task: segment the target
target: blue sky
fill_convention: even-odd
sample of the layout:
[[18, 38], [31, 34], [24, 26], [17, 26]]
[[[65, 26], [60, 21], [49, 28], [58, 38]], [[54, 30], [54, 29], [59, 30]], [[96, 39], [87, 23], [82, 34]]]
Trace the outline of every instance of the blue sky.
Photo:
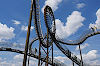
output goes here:
[[[85, 31], [89, 29], [89, 27], [93, 27], [95, 25], [99, 30], [100, 28], [100, 0], [40, 0], [40, 18], [43, 31], [44, 34], [46, 31], [46, 30], [43, 13], [43, 8], [47, 5], [51, 6], [54, 12], [55, 17], [56, 21], [57, 29], [57, 35], [62, 38], [70, 40], [74, 40], [79, 36]], [[17, 45], [18, 44], [23, 45], [21, 46], [25, 45], [25, 41], [26, 37], [28, 23], [29, 17], [30, 8], [31, 4], [31, 0], [26, 0], [28, 1], [22, 0], [9, 0], [11, 1], [5, 0], [1, 0], [0, 3], [0, 42], [5, 42], [5, 41], [13, 43]], [[98, 64], [100, 65], [100, 45], [99, 46], [100, 40], [100, 35], [96, 35], [96, 36], [91, 37], [86, 40], [81, 46], [83, 54], [84, 60], [87, 60], [88, 63]], [[22, 55], [20, 56], [19, 54], [6, 52], [0, 52], [0, 65], [3, 66], [9, 65], [10, 66], [18, 66], [15, 64], [19, 64], [19, 66], [21, 65], [22, 60], [23, 59], [19, 57], [23, 57]], [[62, 54], [56, 46], [54, 46], [54, 55], [58, 60], [61, 59], [61, 61], [67, 64], [71, 63], [66, 56]], [[79, 51], [77, 47], [78, 46], [68, 46], [69, 49], [77, 56], [79, 56]], [[32, 21], [31, 34], [30, 40], [32, 40], [32, 38], [36, 37], [36, 33], [34, 27], [34, 21]], [[36, 47], [38, 50], [38, 41], [34, 43], [33, 48]], [[30, 65], [32, 65], [36, 64], [37, 60], [35, 59], [34, 59], [30, 62], [33, 62], [34, 63]], [[9, 58], [10, 60], [8, 64], [8, 62]], [[19, 60], [14, 60], [17, 59]], [[9, 57], [10, 56], [12, 57]], [[17, 62], [19, 63], [16, 63]]]

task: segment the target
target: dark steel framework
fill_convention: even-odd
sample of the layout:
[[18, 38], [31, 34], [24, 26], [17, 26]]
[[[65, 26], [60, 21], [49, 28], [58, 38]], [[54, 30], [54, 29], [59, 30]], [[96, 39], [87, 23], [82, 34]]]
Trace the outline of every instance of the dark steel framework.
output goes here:
[[23, 66], [26, 66], [27, 59], [28, 47], [29, 43], [30, 31], [32, 18], [33, 8], [33, 0], [30, 1], [32, 1], [31, 4], [30, 14], [29, 21], [27, 34], [26, 41], [25, 50], [23, 62]]
[[[79, 65], [79, 66], [85, 66], [87, 64], [83, 63], [83, 60], [82, 60], [82, 52], [81, 52], [80, 44], [82, 44], [86, 39], [94, 35], [100, 34], [100, 31], [92, 31], [90, 30], [90, 32], [87, 33], [81, 37], [78, 42], [73, 42], [72, 44], [70, 41], [69, 43], [65, 42], [61, 39], [56, 34], [55, 32], [56, 32], [56, 28], [55, 28], [55, 18], [54, 18], [54, 14], [53, 14], [51, 7], [47, 6], [45, 7], [45, 9], [44, 9], [44, 18], [45, 18], [46, 27], [47, 27], [48, 31], [50, 33], [50, 36], [51, 36], [52, 40], [54, 41], [55, 44], [56, 44], [56, 46], [63, 52], [63, 54], [65, 54], [67, 57], [73, 61], [73, 66], [75, 62], [77, 65]], [[81, 57], [81, 60], [79, 58], [77, 58], [77, 56], [74, 55], [66, 46], [66, 45], [79, 45], [79, 50], [80, 50], [80, 57]], [[54, 29], [52, 30], [52, 29]], [[82, 39], [80, 40], [80, 39]], [[56, 36], [55, 35], [56, 35]], [[57, 36], [57, 37], [56, 36]]]
[[[44, 63], [42, 62], [45, 62], [45, 66], [49, 66], [47, 65], [49, 64], [53, 66], [60, 66], [60, 62], [54, 62], [53, 53], [53, 44], [55, 44], [60, 50], [64, 54], [70, 59], [72, 60], [73, 64], [73, 66], [74, 66], [74, 62], [75, 63], [80, 66], [84, 66], [86, 65], [82, 60], [82, 54], [81, 50], [80, 45], [81, 44], [88, 38], [95, 35], [100, 34], [100, 30], [95, 31], [89, 30], [89, 32], [83, 34], [81, 38], [76, 41], [78, 42], [72, 41], [64, 41], [64, 40], [59, 38], [56, 34], [56, 29], [55, 18], [52, 10], [50, 6], [47, 5], [44, 9], [44, 18], [47, 30], [45, 37], [44, 34], [43, 36], [40, 20], [40, 13], [39, 8], [40, 10], [39, 5], [39, 0], [31, 0], [31, 5], [30, 14], [28, 28], [26, 40], [25, 49], [24, 51], [16, 50], [17, 49], [7, 48], [2, 47], [1, 46], [0, 51], [8, 51], [15, 52], [19, 53], [24, 54], [23, 65], [24, 66], [26, 66], [27, 58], [27, 56], [37, 58], [38, 60], [38, 66], [40, 66]], [[34, 17], [34, 22], [36, 33], [38, 37], [34, 39], [33, 40], [30, 44], [29, 42], [30, 32], [32, 17]], [[78, 58], [66, 47], [68, 45], [79, 45], [81, 60]], [[31, 48], [32, 50], [32, 44], [37, 40], [39, 40], [39, 54], [37, 55], [32, 54]], [[41, 54], [42, 54], [41, 51], [42, 49], [46, 55], [46, 57], [42, 57]], [[49, 54], [52, 49], [52, 55], [50, 59]], [[28, 66], [29, 64], [29, 57], [28, 59]], [[28, 51], [29, 49], [29, 53]], [[63, 64], [62, 66], [64, 66]]]
[[[46, 66], [48, 66], [48, 59], [49, 51], [49, 47], [52, 46], [51, 49], [52, 47], [52, 65], [53, 63], [53, 41], [59, 49], [70, 59], [73, 61], [73, 66], [74, 64], [75, 63], [80, 66], [81, 66], [85, 65], [82, 60], [82, 57], [81, 48], [80, 51], [81, 60], [74, 55], [70, 50], [67, 49], [69, 48], [65, 48], [62, 46], [69, 45], [79, 45], [79, 49], [80, 48], [80, 44], [82, 44], [86, 39], [94, 34], [98, 34], [100, 32], [92, 32], [90, 35], [90, 33], [85, 35], [82, 39], [75, 43], [75, 42], [72, 43], [68, 42], [70, 43], [65, 42], [61, 39], [59, 37], [55, 37], [56, 33], [56, 28], [54, 15], [52, 10], [51, 7], [47, 6], [44, 8], [44, 17], [47, 29], [46, 39], [43, 35], [40, 21], [39, 3], [39, 0], [33, 0], [33, 8], [34, 20], [35, 28], [39, 41], [39, 53], [38, 66], [42, 65], [43, 62], [40, 60], [41, 56], [41, 49], [43, 49], [46, 55], [47, 55], [45, 59], [46, 61]], [[45, 49], [43, 48], [47, 48], [47, 52]]]
[[[48, 31], [48, 28], [47, 30], [47, 34], [45, 39], [44, 37], [41, 29], [40, 18], [39, 5], [39, 0], [35, 0], [33, 1], [34, 5], [33, 3], [34, 13], [34, 22], [36, 31], [39, 41], [39, 55], [38, 66], [40, 66], [43, 62], [42, 63], [40, 59], [41, 57], [41, 50], [42, 48], [47, 56], [46, 57], [46, 66], [48, 66], [48, 59], [49, 51], [49, 47], [52, 46], [51, 49], [52, 47], [52, 61], [53, 59], [53, 42]], [[47, 51], [43, 49], [46, 48], [47, 48]], [[53, 62], [52, 63], [53, 65]]]
[[[24, 51], [18, 50], [19, 49], [5, 48], [5, 47], [2, 47], [0, 48], [0, 51], [16, 52], [15, 53], [24, 54]], [[56, 58], [55, 60], [52, 60], [57, 62], [55, 62], [52, 64], [52, 61], [51, 61], [52, 58], [49, 57], [48, 59], [49, 59], [48, 64], [53, 65], [53, 66], [66, 66], [66, 65], [64, 65], [63, 63], [57, 60]], [[33, 58], [39, 59], [38, 55], [32, 54], [32, 53], [27, 53], [27, 56], [33, 57]], [[46, 62], [45, 57], [42, 57], [40, 58], [41, 61]], [[57, 61], [58, 61], [58, 62]]]

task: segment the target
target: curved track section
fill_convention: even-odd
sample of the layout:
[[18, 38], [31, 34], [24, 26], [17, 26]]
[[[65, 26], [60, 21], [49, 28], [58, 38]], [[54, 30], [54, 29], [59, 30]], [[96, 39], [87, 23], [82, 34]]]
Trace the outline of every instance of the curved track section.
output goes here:
[[52, 10], [48, 5], [47, 5], [44, 10], [44, 17], [46, 26], [50, 34], [51, 33], [53, 35], [55, 35], [56, 31], [56, 29], [55, 18]]
[[[32, 44], [34, 44], [34, 42], [38, 40], [38, 37], [35, 38], [30, 42], [29, 47], [29, 52], [31, 55], [32, 49]], [[67, 66], [63, 63], [58, 61], [59, 60], [53, 59], [54, 63], [55, 64], [57, 65], [55, 66]], [[47, 59], [52, 62], [51, 60], [53, 60], [51, 58], [53, 57], [50, 57], [50, 59]], [[46, 53], [43, 53], [40, 55], [45, 56], [44, 54]], [[33, 52], [35, 52], [34, 50]], [[37, 53], [37, 55], [38, 55], [38, 54]]]
[[95, 31], [94, 31], [90, 29], [86, 31], [76, 40], [70, 40], [72, 41], [68, 40], [61, 39], [58, 37], [56, 37], [56, 40], [61, 43], [63, 44], [70, 45], [80, 45], [81, 44], [88, 38], [95, 35], [100, 34], [100, 29], [98, 29]]
[[[48, 30], [52, 38], [52, 39], [56, 45], [63, 53], [64, 54], [70, 59], [77, 64], [77, 65], [82, 66], [81, 60], [74, 55], [66, 46], [67, 45], [77, 45], [81, 44], [88, 38], [95, 35], [100, 34], [100, 30], [92, 31], [90, 28], [88, 31], [84, 32], [85, 33], [81, 35], [83, 36], [80, 36], [78, 40], [72, 41], [68, 41], [64, 42], [64, 40], [59, 38], [60, 37], [55, 37], [54, 33], [55, 34], [54, 32], [53, 34], [51, 28], [53, 27], [49, 27], [53, 24], [55, 24], [54, 21], [55, 23], [54, 16], [52, 10], [49, 6], [46, 6], [44, 10], [44, 16], [47, 29], [50, 29]], [[84, 66], [89, 65], [84, 63], [83, 63]]]
[[[58, 42], [58, 41], [57, 42], [55, 37], [55, 33], [53, 33], [51, 29], [52, 29], [51, 25], [55, 26], [55, 19], [54, 19], [54, 15], [52, 11], [51, 7], [47, 6], [45, 7], [45, 9], [44, 9], [44, 18], [45, 18], [46, 27], [47, 27], [47, 29], [50, 29], [48, 30], [55, 44], [56, 44], [56, 46], [63, 52], [63, 54], [65, 54], [70, 59], [78, 65], [80, 66], [81, 65], [81, 60], [77, 58], [77, 57], [74, 55], [74, 57], [72, 57], [73, 53], [71, 53], [71, 51], [67, 47], [66, 48], [64, 48], [64, 45], [62, 46], [61, 43]], [[54, 28], [55, 30], [57, 30]], [[74, 57], [75, 57], [75, 58]]]
[[25, 45], [23, 44], [19, 44], [8, 42], [0, 42], [0, 47], [3, 47], [15, 49], [19, 49], [23, 51], [24, 51]]
[[33, 5], [34, 9], [33, 7], [34, 11], [33, 9], [34, 13], [34, 19], [35, 29], [40, 42], [42, 45], [43, 46], [46, 48], [51, 46], [53, 42], [51, 38], [50, 34], [48, 34], [49, 44], [48, 42], [49, 45], [47, 47], [47, 42], [46, 44], [47, 40], [48, 39], [44, 38], [42, 31], [40, 20], [40, 15], [39, 8], [40, 10], [39, 5], [39, 0], [34, 0], [34, 7]]
[[[13, 52], [17, 53], [24, 54], [24, 51], [19, 50], [15, 49], [7, 48], [2, 47], [1, 46], [0, 51], [6, 51]], [[54, 64], [53, 62], [54, 66], [67, 66], [65, 64], [61, 62], [56, 59], [54, 59]], [[34, 57], [34, 58], [38, 59], [38, 54], [30, 53], [32, 54], [28, 53], [28, 56]], [[51, 66], [52, 64], [52, 58], [50, 56], [48, 62]], [[41, 58], [40, 59], [44, 62], [46, 62], [45, 57], [46, 56], [41, 56]]]
[[[56, 41], [55, 42], [56, 46], [61, 50], [63, 54], [64, 54], [71, 60], [75, 63], [80, 66], [82, 66], [81, 60], [76, 56], [75, 57], [74, 53], [71, 52], [67, 47], [60, 43]], [[88, 65], [83, 62], [83, 65], [86, 66]]]
[[[59, 42], [63, 44], [70, 45], [79, 45], [83, 43], [86, 39], [94, 35], [100, 34], [100, 29], [98, 29], [94, 31], [91, 29], [84, 31], [84, 33], [76, 40], [68, 40], [62, 39], [54, 32], [56, 32], [55, 21], [54, 15], [51, 8], [48, 6], [46, 6], [44, 10], [44, 17], [47, 29], [49, 30], [49, 32], [52, 37], [52, 39], [54, 39]], [[56, 34], [56, 35], [55, 36], [55, 34]]]

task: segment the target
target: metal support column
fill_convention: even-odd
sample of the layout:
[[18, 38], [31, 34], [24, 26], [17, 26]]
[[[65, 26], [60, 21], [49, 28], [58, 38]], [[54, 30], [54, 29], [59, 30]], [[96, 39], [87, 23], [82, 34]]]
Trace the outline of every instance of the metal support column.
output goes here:
[[38, 62], [38, 66], [40, 66], [40, 62], [41, 52], [41, 42], [39, 45], [39, 55]]
[[52, 66], [53, 66], [53, 43], [52, 45]]
[[48, 37], [49, 32], [48, 34], [48, 27], [47, 30], [47, 54], [46, 59], [47, 63], [46, 61], [46, 66], [48, 66], [48, 57], [49, 51], [48, 53], [49, 48], [48, 46], [49, 40], [48, 39], [49, 35]]
[[83, 66], [83, 62], [82, 55], [81, 49], [79, 44], [80, 55], [81, 59], [81, 65]]
[[73, 66], [74, 66], [74, 62], [72, 61]]
[[31, 23], [32, 19], [33, 7], [33, 0], [31, 0], [31, 5], [30, 14], [29, 21], [27, 34], [26, 41], [25, 50], [23, 62], [23, 66], [26, 66], [27, 58], [28, 47], [30, 34]]

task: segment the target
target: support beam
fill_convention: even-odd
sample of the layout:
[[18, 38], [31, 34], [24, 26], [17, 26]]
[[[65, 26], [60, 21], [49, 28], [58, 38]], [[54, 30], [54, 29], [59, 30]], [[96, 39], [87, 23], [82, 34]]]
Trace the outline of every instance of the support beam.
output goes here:
[[23, 66], [26, 66], [27, 59], [28, 49], [29, 40], [30, 34], [31, 23], [32, 19], [33, 7], [33, 0], [31, 1], [31, 5], [30, 14], [29, 21], [28, 28], [26, 40], [25, 50], [23, 51], [25, 51], [24, 56], [23, 62]]
[[80, 44], [79, 46], [80, 53], [81, 61], [81, 65], [83, 66], [83, 62], [82, 55]]

